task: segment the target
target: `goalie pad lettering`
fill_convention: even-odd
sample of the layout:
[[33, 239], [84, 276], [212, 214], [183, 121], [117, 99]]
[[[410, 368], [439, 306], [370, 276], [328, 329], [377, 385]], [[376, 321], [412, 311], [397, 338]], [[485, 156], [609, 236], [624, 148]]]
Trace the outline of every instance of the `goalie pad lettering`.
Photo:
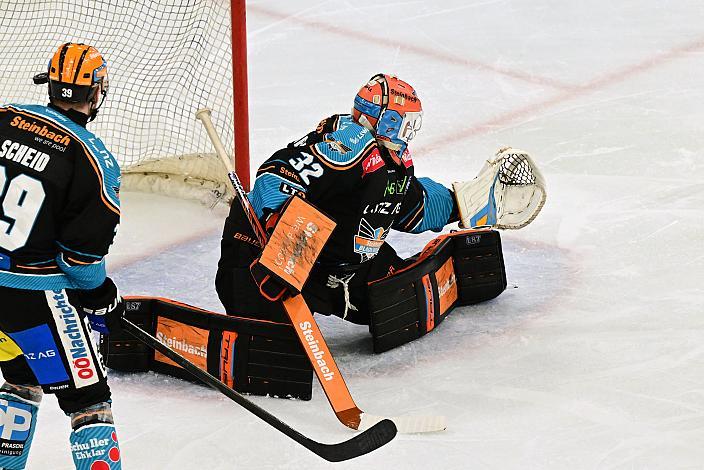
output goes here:
[[411, 341], [433, 330], [447, 317], [456, 306], [468, 305], [492, 299], [505, 290], [507, 284], [499, 232], [492, 230], [480, 230], [462, 231], [440, 236], [429, 243], [420, 254], [411, 259], [409, 265], [380, 280], [370, 282], [368, 287], [370, 311], [370, 329], [373, 339], [374, 353], [380, 353]]
[[[175, 351], [238, 392], [310, 400], [312, 392], [313, 369], [290, 324], [223, 315], [166, 299], [146, 297], [125, 297], [126, 317]], [[191, 381], [195, 380], [193, 376], [168, 358], [146, 346], [128, 333], [121, 331], [101, 336], [100, 347], [109, 368], [129, 372], [154, 371]]]
[[459, 211], [461, 228], [473, 228], [486, 226], [502, 229], [518, 229], [527, 225], [535, 219], [546, 201], [546, 189], [544, 179], [533, 160], [526, 152], [508, 147], [500, 149], [494, 158], [487, 161], [477, 177], [467, 182], [453, 183], [453, 188]]
[[265, 269], [267, 273], [297, 293], [301, 292], [315, 263], [336, 225], [335, 222], [302, 198], [294, 196], [285, 207], [259, 259], [253, 269], [254, 277], [261, 276], [261, 268]]

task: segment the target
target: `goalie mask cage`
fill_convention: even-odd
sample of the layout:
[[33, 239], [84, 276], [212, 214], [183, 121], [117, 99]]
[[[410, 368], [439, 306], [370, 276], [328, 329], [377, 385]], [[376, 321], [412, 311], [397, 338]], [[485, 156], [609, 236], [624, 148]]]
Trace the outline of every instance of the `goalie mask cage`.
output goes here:
[[123, 188], [150, 191], [214, 202], [231, 192], [225, 170], [215, 155], [207, 135], [193, 115], [196, 110], [207, 107], [213, 110], [213, 118], [227, 149], [235, 150], [236, 169], [246, 187], [249, 177], [245, 4], [244, 0], [14, 0], [0, 2], [0, 71], [0, 103], [44, 103], [48, 101], [47, 87], [32, 84], [33, 75], [47, 70], [47, 63], [58, 46], [65, 42], [78, 42], [93, 45], [108, 62], [109, 88], [107, 98], [95, 121], [89, 124], [89, 129], [102, 139], [119, 162], [123, 172]]

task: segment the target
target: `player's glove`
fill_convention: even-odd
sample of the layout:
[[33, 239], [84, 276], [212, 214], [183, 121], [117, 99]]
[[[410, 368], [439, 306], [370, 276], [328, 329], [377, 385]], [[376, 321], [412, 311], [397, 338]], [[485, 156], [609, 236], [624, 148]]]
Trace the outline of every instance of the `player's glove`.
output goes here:
[[124, 303], [114, 283], [110, 278], [106, 278], [103, 284], [97, 288], [90, 290], [84, 290], [78, 291], [78, 294], [81, 306], [87, 317], [93, 330], [106, 334], [110, 332], [115, 332], [120, 330], [121, 319], [124, 315], [125, 311]]

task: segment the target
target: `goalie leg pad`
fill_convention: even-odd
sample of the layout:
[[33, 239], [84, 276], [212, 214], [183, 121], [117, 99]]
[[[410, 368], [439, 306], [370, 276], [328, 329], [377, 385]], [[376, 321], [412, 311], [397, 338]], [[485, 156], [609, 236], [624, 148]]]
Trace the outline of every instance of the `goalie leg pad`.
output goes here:
[[[223, 315], [165, 299], [142, 297], [125, 297], [126, 317], [199, 367], [239, 392], [310, 400], [312, 392], [313, 370], [290, 324]], [[122, 332], [101, 337], [101, 348], [108, 367], [123, 371], [155, 371], [194, 382], [194, 377], [162, 354], [141, 346], [139, 341]]]
[[454, 247], [453, 256], [458, 288], [459, 305], [470, 305], [493, 299], [503, 292], [507, 286], [506, 273], [501, 244], [500, 232], [492, 230], [471, 230], [453, 234]]
[[369, 283], [370, 329], [373, 339], [373, 348], [375, 353], [383, 352], [409, 342], [432, 331], [457, 305], [468, 305], [491, 299], [499, 295], [507, 286], [499, 232], [491, 230], [470, 230], [441, 236], [430, 242], [420, 254], [410, 260], [407, 266], [382, 279]]

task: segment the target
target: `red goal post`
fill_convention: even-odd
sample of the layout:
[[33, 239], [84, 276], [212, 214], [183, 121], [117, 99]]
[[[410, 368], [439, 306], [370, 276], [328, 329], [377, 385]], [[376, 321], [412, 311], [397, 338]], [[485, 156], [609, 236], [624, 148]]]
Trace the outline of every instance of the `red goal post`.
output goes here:
[[12, 0], [0, 2], [0, 68], [3, 72], [0, 88], [0, 103], [47, 103], [47, 87], [32, 85], [32, 75], [46, 70], [48, 60], [61, 43], [80, 42], [94, 45], [107, 59], [110, 85], [107, 101], [89, 129], [102, 139], [118, 160], [123, 171], [123, 188], [141, 190], [199, 199], [209, 203], [225, 199], [230, 191], [227, 177], [204, 131], [194, 117], [195, 110], [209, 108], [227, 149], [232, 151], [238, 173], [245, 187], [249, 186], [249, 149], [246, 28], [245, 0]]
[[234, 113], [234, 155], [235, 169], [245, 189], [250, 190], [249, 140], [248, 95], [247, 39], [246, 22], [246, 0], [231, 0], [231, 30], [233, 81]]

